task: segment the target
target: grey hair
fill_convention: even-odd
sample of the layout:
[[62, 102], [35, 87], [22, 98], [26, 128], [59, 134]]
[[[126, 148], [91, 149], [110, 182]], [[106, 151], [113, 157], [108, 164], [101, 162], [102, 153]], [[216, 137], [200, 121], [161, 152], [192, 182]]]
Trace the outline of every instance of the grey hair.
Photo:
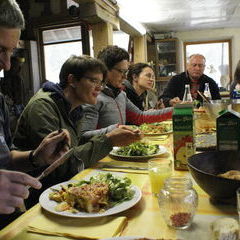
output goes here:
[[206, 63], [206, 58], [201, 54], [193, 54], [189, 56], [187, 60], [187, 63], [190, 63], [190, 60], [194, 57], [202, 57]]
[[22, 30], [25, 28], [25, 24], [24, 17], [21, 10], [19, 6], [15, 0], [0, 0], [0, 27], [9, 28], [17, 28]]

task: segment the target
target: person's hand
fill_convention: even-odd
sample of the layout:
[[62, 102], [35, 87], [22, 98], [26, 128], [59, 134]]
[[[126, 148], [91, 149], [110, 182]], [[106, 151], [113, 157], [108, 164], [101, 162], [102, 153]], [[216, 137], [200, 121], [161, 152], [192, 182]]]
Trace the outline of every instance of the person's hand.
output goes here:
[[173, 106], [182, 102], [179, 97], [176, 97], [172, 99], [169, 101], [170, 106]]
[[140, 130], [136, 129], [135, 130], [129, 129], [128, 129], [126, 125], [126, 128], [117, 128], [106, 134], [106, 135], [110, 140], [111, 141], [113, 146], [125, 146], [137, 141], [139, 141], [142, 139], [143, 135], [142, 135]]
[[30, 186], [36, 189], [40, 189], [41, 188], [41, 184], [37, 179], [30, 176], [24, 173], [14, 171], [0, 170], [0, 213], [3, 214], [9, 214], [14, 212], [16, 207], [21, 207], [24, 203], [24, 199], [26, 199], [29, 195], [28, 186]]
[[35, 150], [33, 154], [35, 163], [40, 166], [48, 165], [52, 163], [65, 153], [65, 152], [69, 150], [70, 142], [70, 135], [69, 133], [66, 129], [62, 129], [62, 131], [55, 131], [47, 135], [42, 141], [36, 150]]
[[133, 126], [123, 125], [118, 125], [118, 128], [130, 131], [135, 134], [138, 135], [140, 135], [141, 137], [142, 134], [140, 130], [138, 129], [140, 128], [135, 128], [134, 130]]
[[165, 108], [165, 106], [162, 99], [158, 100], [158, 101], [154, 109], [161, 109]]

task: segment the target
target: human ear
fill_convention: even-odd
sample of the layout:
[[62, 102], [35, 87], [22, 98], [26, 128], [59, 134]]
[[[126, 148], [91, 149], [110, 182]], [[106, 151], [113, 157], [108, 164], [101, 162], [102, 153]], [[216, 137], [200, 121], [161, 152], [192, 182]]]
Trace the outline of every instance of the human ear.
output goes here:
[[68, 76], [68, 80], [69, 86], [70, 86], [75, 89], [76, 87], [76, 85], [74, 83], [74, 75], [73, 74], [69, 74]]

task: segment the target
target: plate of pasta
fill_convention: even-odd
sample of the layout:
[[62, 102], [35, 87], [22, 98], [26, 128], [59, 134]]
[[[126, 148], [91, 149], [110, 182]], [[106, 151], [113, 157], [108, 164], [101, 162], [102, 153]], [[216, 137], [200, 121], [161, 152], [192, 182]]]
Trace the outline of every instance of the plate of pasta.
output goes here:
[[141, 191], [137, 186], [131, 185], [131, 181], [129, 178], [116, 176], [110, 173], [101, 173], [94, 176], [87, 180], [84, 179], [80, 181], [69, 181], [58, 184], [49, 188], [42, 193], [39, 200], [41, 207], [50, 212], [58, 215], [79, 218], [88, 218], [101, 217], [115, 214], [126, 210], [132, 207], [140, 201], [142, 195]]

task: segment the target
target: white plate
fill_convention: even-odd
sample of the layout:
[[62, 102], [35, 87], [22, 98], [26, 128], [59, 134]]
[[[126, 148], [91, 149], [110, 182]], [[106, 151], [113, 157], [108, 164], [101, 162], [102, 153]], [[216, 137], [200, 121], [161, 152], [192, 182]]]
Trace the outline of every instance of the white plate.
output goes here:
[[58, 215], [71, 217], [82, 218], [90, 218], [101, 217], [115, 214], [126, 210], [130, 208], [140, 201], [142, 194], [141, 190], [136, 186], [132, 185], [132, 189], [133, 189], [135, 193], [132, 199], [128, 201], [125, 201], [101, 213], [90, 213], [84, 212], [72, 213], [64, 211], [62, 212], [55, 211], [55, 207], [58, 203], [54, 201], [49, 199], [49, 193], [53, 192], [52, 191], [51, 188], [57, 189], [61, 189], [61, 185], [67, 185], [68, 183], [72, 183], [75, 181], [68, 181], [53, 186], [45, 190], [41, 195], [39, 199], [39, 202], [42, 207], [46, 210], [50, 212]]
[[108, 154], [115, 157], [117, 157], [130, 159], [147, 159], [155, 157], [166, 153], [167, 151], [167, 149], [163, 146], [159, 145], [159, 149], [157, 153], [151, 155], [141, 156], [125, 156], [117, 154], [115, 151], [119, 149], [121, 147], [113, 147], [113, 150]]
[[[146, 132], [145, 134], [144, 132], [142, 133], [146, 136], [152, 136], [167, 135], [173, 133], [173, 132], [172, 128], [170, 131], [159, 133], [150, 133]], [[172, 126], [172, 120], [168, 120], [170, 121], [165, 121], [160, 124], [164, 125], [170, 125], [171, 124]], [[150, 124], [152, 123], [148, 124], [150, 126], [153, 124]]]
[[174, 132], [173, 131], [173, 130], [170, 131], [162, 133], [142, 133], [146, 136], [155, 136], [168, 135]]

